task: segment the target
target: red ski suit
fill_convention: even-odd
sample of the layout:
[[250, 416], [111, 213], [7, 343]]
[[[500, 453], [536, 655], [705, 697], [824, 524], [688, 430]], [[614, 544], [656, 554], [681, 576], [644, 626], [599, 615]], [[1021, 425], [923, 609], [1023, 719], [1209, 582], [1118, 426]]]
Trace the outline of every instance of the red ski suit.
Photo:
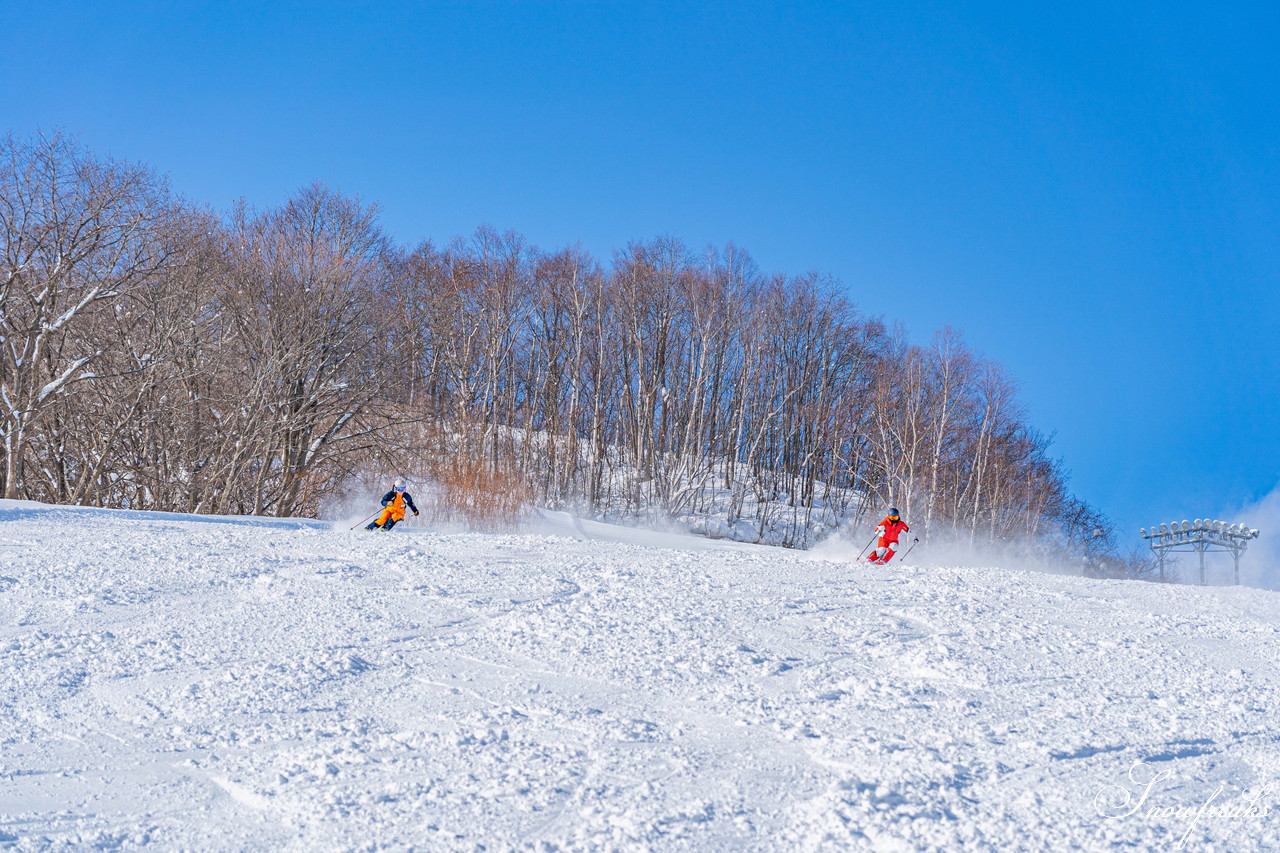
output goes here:
[[900, 535], [910, 531], [909, 526], [899, 518], [896, 522], [887, 515], [877, 528], [878, 542], [877, 547], [868, 558], [872, 562], [888, 562], [894, 555], [894, 549], [898, 544]]

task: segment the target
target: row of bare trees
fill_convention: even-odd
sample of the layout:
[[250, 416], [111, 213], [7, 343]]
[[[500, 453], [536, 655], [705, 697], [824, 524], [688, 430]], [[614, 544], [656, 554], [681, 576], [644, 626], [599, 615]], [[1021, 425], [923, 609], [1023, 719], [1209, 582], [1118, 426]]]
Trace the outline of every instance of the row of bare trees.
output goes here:
[[0, 428], [4, 435], [0, 487], [4, 496], [100, 505], [288, 515], [314, 505], [318, 492], [341, 473], [333, 463], [370, 441], [374, 423], [363, 416], [390, 391], [393, 378], [378, 369], [388, 342], [380, 327], [396, 270], [394, 250], [374, 222], [374, 210], [317, 185], [300, 192], [279, 210], [256, 214], [241, 207], [223, 219], [179, 202], [150, 169], [95, 157], [60, 135], [24, 140], [9, 136], [0, 146]]
[[409, 255], [395, 298], [411, 374], [402, 393], [409, 409], [455, 450], [516, 468], [540, 503], [623, 517], [686, 518], [727, 536], [747, 524], [759, 539], [772, 529], [783, 544], [804, 545], [843, 522], [895, 502], [926, 530], [942, 526], [974, 543], [980, 540], [1049, 537], [1095, 549], [1110, 542], [1106, 520], [1070, 495], [1046, 437], [1030, 426], [1013, 382], [1000, 365], [974, 353], [954, 330], [944, 328], [927, 347], [912, 345], [877, 319], [862, 316], [833, 283], [816, 276], [763, 276], [740, 248], [694, 253], [669, 237], [630, 245], [606, 269], [580, 250], [539, 253], [514, 234], [484, 229], [441, 250], [426, 244]]
[[179, 201], [151, 169], [94, 156], [62, 136], [10, 138], [0, 146], [0, 486], [5, 497], [126, 507], [284, 515], [315, 512], [322, 497], [362, 470], [446, 467], [455, 481], [463, 458], [486, 483], [502, 482], [544, 505], [624, 518], [679, 519], [711, 534], [803, 544], [894, 501], [924, 530], [946, 529], [977, 542], [1026, 533], [1064, 547], [1097, 548], [1109, 529], [1097, 513], [1071, 496], [1046, 438], [1029, 425], [1011, 378], [946, 328], [924, 347], [857, 311], [835, 283], [816, 275], [766, 275], [736, 246], [696, 253], [670, 237], [629, 245], [605, 266], [580, 249], [541, 252], [516, 235], [483, 227], [469, 239], [407, 251], [389, 241], [377, 224], [375, 208], [319, 185], [303, 189], [277, 209], [259, 213], [241, 205], [223, 217]]

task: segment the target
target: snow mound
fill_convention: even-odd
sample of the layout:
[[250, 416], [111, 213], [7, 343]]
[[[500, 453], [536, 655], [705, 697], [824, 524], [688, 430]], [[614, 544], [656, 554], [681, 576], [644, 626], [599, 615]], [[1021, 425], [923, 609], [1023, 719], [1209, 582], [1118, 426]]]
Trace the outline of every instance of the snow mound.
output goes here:
[[0, 502], [0, 708], [0, 849], [22, 850], [660, 849], [1040, 850], [1134, 848], [1255, 849], [1280, 844], [1274, 809], [1280, 792], [1280, 737], [1274, 733], [1280, 683], [1280, 598], [1266, 591], [1102, 581], [996, 569], [851, 566], [846, 558], [629, 530], [547, 512], [542, 530], [521, 535], [350, 532], [308, 522], [103, 511]]

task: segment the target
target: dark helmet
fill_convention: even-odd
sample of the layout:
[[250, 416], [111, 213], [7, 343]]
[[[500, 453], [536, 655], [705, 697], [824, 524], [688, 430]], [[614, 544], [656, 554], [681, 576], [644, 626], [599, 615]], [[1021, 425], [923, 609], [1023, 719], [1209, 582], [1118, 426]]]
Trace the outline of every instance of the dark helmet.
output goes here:
[[899, 517], [899, 512], [897, 507], [893, 507], [891, 506], [888, 511], [888, 515], [891, 517]]

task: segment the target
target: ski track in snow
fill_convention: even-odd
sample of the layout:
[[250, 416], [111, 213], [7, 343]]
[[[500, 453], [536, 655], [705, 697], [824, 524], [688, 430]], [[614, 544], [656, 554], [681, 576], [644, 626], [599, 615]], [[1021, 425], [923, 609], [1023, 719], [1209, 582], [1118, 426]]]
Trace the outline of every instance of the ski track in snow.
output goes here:
[[[1094, 580], [996, 569], [855, 566], [803, 553], [574, 524], [567, 535], [444, 534], [405, 528], [386, 534], [334, 531], [321, 524], [72, 509], [0, 501], [0, 850], [211, 850], [1030, 850], [1179, 849], [1239, 850], [1280, 848], [1275, 801], [1280, 794], [1280, 614], [1276, 592]], [[1258, 815], [1201, 817], [1122, 812], [1141, 795], [1143, 781], [1164, 770], [1147, 806], [1175, 807], [1240, 802], [1261, 792]]]

